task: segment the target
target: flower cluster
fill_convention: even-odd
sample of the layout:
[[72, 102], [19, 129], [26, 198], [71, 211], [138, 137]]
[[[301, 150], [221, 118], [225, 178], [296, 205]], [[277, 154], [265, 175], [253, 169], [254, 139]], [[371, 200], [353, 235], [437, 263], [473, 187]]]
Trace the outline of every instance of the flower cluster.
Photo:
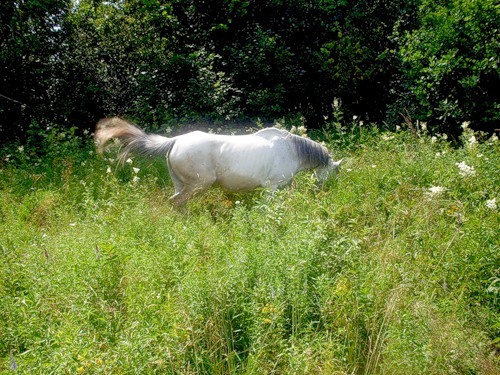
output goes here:
[[486, 207], [492, 210], [496, 210], [497, 209], [497, 205], [496, 198], [492, 198], [494, 199], [487, 200], [486, 203]]
[[440, 195], [447, 190], [446, 189], [446, 188], [439, 186], [431, 186], [425, 194], [430, 198], [432, 198]]
[[307, 132], [307, 128], [303, 125], [301, 126], [292, 126], [290, 133], [298, 135], [306, 138], [308, 137]]
[[[140, 179], [137, 175], [141, 168], [133, 167], [132, 168], [134, 175], [132, 182], [137, 183]], [[130, 164], [132, 164], [132, 160], [129, 158], [126, 162]], [[129, 161], [130, 159], [130, 163]]]
[[472, 176], [476, 174], [476, 172], [473, 166], [470, 166], [468, 165], [464, 162], [459, 162], [461, 163], [456, 163], [459, 169], [459, 174], [463, 177], [468, 177]]
[[[138, 176], [138, 174], [140, 170], [140, 168], [132, 166], [133, 160], [132, 158], [128, 158], [125, 162], [126, 163], [133, 167], [132, 168], [132, 169], [134, 176], [132, 180], [132, 182], [137, 183], [140, 179]], [[108, 165], [106, 171], [107, 174], [109, 174], [113, 173], [110, 165]], [[112, 162], [115, 160], [111, 159], [108, 159], [108, 161]]]

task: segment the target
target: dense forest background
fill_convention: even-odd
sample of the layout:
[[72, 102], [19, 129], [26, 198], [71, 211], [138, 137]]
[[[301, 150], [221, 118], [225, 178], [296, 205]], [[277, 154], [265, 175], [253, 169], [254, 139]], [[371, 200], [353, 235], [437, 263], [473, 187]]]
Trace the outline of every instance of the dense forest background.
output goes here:
[[496, 0], [307, 0], [284, 1], [280, 0], [171, 0], [1, 0], [0, 10], [0, 140], [22, 139], [37, 129], [49, 126], [75, 127], [79, 131], [91, 130], [98, 119], [107, 115], [126, 116], [152, 128], [178, 121], [201, 119], [213, 121], [235, 121], [252, 118], [271, 119], [289, 116], [302, 117], [308, 127], [319, 127], [331, 114], [333, 100], [340, 100], [346, 117], [356, 115], [365, 122], [391, 127], [405, 122], [426, 121], [431, 130], [457, 134], [463, 121], [470, 121], [473, 127], [491, 131], [499, 126], [499, 106], [500, 8]]

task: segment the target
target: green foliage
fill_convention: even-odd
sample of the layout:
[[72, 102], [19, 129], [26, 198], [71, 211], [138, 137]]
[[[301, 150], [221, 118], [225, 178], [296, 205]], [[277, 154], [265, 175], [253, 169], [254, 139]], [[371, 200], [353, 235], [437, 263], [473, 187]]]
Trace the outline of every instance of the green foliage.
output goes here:
[[415, 5], [413, 0], [369, 3], [363, 2], [283, 1], [178, 1], [164, 2], [153, 0], [101, 1], [83, 0], [71, 3], [64, 1], [26, 2], [18, 8], [13, 0], [2, 5], [2, 51], [0, 55], [4, 91], [0, 92], [1, 131], [11, 138], [27, 138], [26, 130], [33, 121], [45, 126], [53, 123], [78, 127], [79, 131], [90, 130], [98, 119], [107, 115], [119, 115], [135, 118], [154, 127], [164, 125], [176, 118], [205, 118], [216, 120], [256, 117], [272, 119], [292, 114], [304, 116], [310, 126], [317, 126], [329, 112], [333, 97], [342, 97], [347, 110], [374, 120], [383, 116], [388, 99], [378, 93], [388, 91], [390, 80], [394, 73], [394, 55], [386, 51], [396, 48], [394, 40], [388, 38], [396, 21], [404, 31], [410, 27]]
[[499, 67], [500, 44], [498, 38], [498, 31], [500, 27], [500, 10], [496, 1], [488, 0], [477, 0], [473, 1], [455, 0], [446, 2], [424, 1], [420, 8], [420, 26], [416, 30], [402, 34], [400, 53], [403, 65], [403, 76], [409, 93], [408, 100], [416, 102], [416, 109], [411, 115], [420, 120], [429, 121], [432, 126], [441, 131], [458, 133], [459, 126], [464, 120], [471, 121], [478, 128], [489, 129], [500, 120], [499, 115], [500, 105], [497, 88], [500, 84]]
[[154, 129], [185, 120], [201, 119], [216, 122], [260, 118], [270, 121], [287, 116], [303, 117], [309, 128], [321, 128], [333, 113], [331, 103], [336, 98], [342, 99], [346, 116], [356, 116], [366, 123], [388, 124], [393, 128], [401, 124], [403, 115], [407, 123], [427, 122], [433, 131], [458, 136], [462, 121], [471, 121], [473, 128], [493, 131], [498, 123], [499, 104], [498, 100], [499, 10], [494, 0], [452, 1], [405, 0], [385, 1], [242, 1], [238, 0], [192, 1], [127, 0], [123, 1], [81, 0], [31, 0], [20, 3], [10, 0], [0, 4], [0, 131], [4, 140], [29, 138], [28, 130], [33, 122], [44, 128], [53, 124], [76, 129], [77, 134], [92, 130], [98, 119], [112, 115], [128, 117]]
[[341, 127], [343, 115], [338, 101], [330, 128], [335, 130], [328, 144], [336, 158], [345, 157], [339, 176], [318, 188], [307, 172], [299, 175], [292, 186], [272, 194], [263, 190], [247, 195], [227, 194], [215, 188], [192, 199], [185, 214], [174, 210], [167, 198], [173, 192], [163, 161], [133, 159], [117, 170], [112, 154], [94, 156], [92, 142], [50, 129], [39, 130], [46, 151], [32, 156], [32, 144], [0, 152], [0, 371], [27, 373], [323, 373], [498, 373], [498, 284], [500, 264], [498, 233], [499, 140], [465, 129], [462, 148], [452, 148], [443, 136], [430, 136], [423, 128], [414, 133], [374, 131], [357, 126]]
[[58, 92], [59, 82], [55, 74], [61, 67], [61, 62], [59, 58], [60, 47], [64, 38], [64, 30], [59, 27], [64, 21], [69, 5], [69, 0], [29, 0], [25, 1], [5, 0], [0, 5], [0, 129], [2, 140], [13, 139], [16, 135], [25, 134], [31, 121], [48, 114], [55, 121], [53, 108], [58, 106]]

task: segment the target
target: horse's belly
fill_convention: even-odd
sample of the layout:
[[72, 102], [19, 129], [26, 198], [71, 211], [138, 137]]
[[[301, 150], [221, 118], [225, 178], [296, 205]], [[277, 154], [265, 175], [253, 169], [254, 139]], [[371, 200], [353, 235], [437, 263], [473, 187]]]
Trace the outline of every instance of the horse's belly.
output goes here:
[[245, 174], [240, 172], [234, 173], [228, 172], [230, 173], [220, 173], [217, 177], [216, 183], [223, 188], [229, 191], [239, 192], [243, 192], [248, 191], [261, 187], [265, 186], [266, 180], [264, 176], [256, 176], [250, 173]]
[[284, 171], [276, 172], [271, 166], [264, 164], [257, 167], [253, 166], [247, 169], [243, 168], [235, 170], [229, 169], [224, 170], [223, 173], [217, 173], [216, 183], [226, 190], [240, 192], [253, 190], [262, 187], [269, 187], [272, 189], [289, 184], [294, 175], [288, 171]]

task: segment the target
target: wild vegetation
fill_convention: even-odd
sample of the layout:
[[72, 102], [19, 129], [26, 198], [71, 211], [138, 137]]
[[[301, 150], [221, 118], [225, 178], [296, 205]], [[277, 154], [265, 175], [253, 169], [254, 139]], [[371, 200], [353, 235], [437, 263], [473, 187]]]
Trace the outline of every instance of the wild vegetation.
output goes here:
[[272, 194], [263, 190], [244, 195], [230, 195], [214, 188], [189, 202], [186, 213], [175, 210], [167, 199], [173, 190], [163, 161], [134, 159], [117, 169], [112, 153], [96, 157], [90, 135], [81, 138], [64, 129], [40, 129], [42, 142], [2, 150], [0, 169], [0, 372], [103, 374], [137, 373], [236, 374], [290, 373], [495, 374], [500, 370], [499, 324], [500, 258], [498, 230], [499, 143], [496, 137], [490, 138], [465, 128], [462, 147], [452, 147], [443, 136], [430, 136], [423, 125], [413, 131], [383, 132], [356, 122], [345, 128], [330, 120], [327, 131], [309, 133], [316, 139], [323, 139], [335, 156], [346, 158], [339, 176], [318, 187], [308, 173], [300, 174], [292, 186]]
[[430, 130], [458, 137], [462, 121], [470, 121], [473, 128], [491, 131], [499, 126], [499, 105], [500, 8], [495, 0], [378, 0], [374, 1], [316, 0], [308, 1], [166, 0], [3, 0], [0, 5], [0, 139], [26, 139], [30, 128], [52, 126], [77, 127], [80, 135], [104, 116], [125, 116], [155, 127], [165, 127], [181, 120], [204, 119], [215, 121], [255, 118], [270, 120], [285, 117], [304, 117], [309, 128], [321, 128], [332, 113], [331, 102], [340, 97], [347, 116], [357, 115], [364, 121], [394, 129], [404, 118], [427, 122]]
[[[301, 1], [183, 0], [1, 0], [0, 5], [0, 345], [0, 373], [45, 374], [144, 374], [499, 374], [500, 351], [499, 142], [494, 130], [499, 127], [500, 9], [496, 0]], [[150, 131], [176, 133], [187, 131], [189, 122], [216, 127], [218, 132], [244, 131], [241, 122], [259, 127], [281, 118], [280, 125], [324, 142], [336, 159], [344, 158], [338, 177], [318, 186], [309, 172], [300, 174], [289, 187], [272, 194], [264, 190], [243, 195], [229, 194], [215, 188], [190, 200], [185, 213], [173, 208], [168, 198], [174, 191], [163, 160], [132, 158], [117, 168], [115, 154], [96, 155], [91, 133], [100, 117], [124, 116]], [[230, 128], [226, 121], [240, 123]]]

